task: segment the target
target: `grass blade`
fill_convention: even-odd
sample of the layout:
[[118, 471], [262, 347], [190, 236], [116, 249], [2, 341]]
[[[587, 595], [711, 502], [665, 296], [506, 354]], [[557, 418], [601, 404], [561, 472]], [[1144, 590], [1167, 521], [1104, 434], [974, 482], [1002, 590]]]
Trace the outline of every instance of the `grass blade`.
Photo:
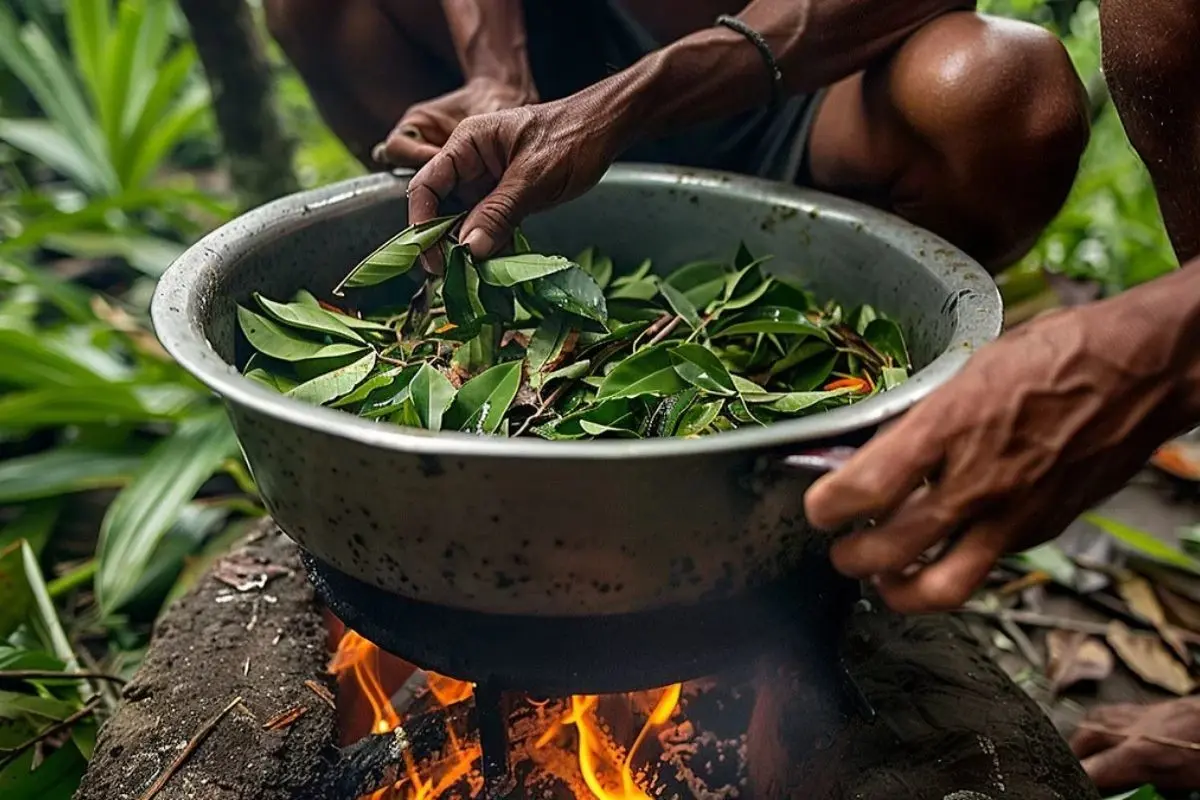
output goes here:
[[85, 189], [94, 192], [104, 192], [107, 186], [104, 171], [98, 168], [91, 155], [81, 148], [77, 140], [64, 134], [59, 127], [47, 120], [33, 119], [0, 119], [0, 139], [41, 161], [53, 169], [65, 175]]
[[236, 440], [223, 409], [214, 409], [181, 424], [175, 433], [156, 445], [144, 461], [142, 470], [111, 505], [102, 523], [98, 550], [99, 568], [96, 584], [97, 598], [103, 613], [110, 614], [117, 610], [140, 580], [156, 547], [201, 486], [220, 468], [223, 462], [237, 452]]
[[1088, 513], [1083, 516], [1084, 520], [1099, 528], [1142, 556], [1194, 574], [1200, 574], [1200, 560], [1194, 559], [1183, 552], [1161, 541], [1153, 535], [1113, 519], [1094, 513]]

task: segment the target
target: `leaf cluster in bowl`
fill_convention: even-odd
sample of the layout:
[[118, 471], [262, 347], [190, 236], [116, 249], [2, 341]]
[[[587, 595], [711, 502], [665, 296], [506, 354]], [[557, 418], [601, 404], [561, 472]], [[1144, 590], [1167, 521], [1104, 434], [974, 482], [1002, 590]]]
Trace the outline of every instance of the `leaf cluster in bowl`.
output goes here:
[[[404, 230], [357, 265], [333, 291], [342, 301], [331, 305], [305, 290], [283, 303], [255, 294], [255, 308], [238, 307], [239, 326], [253, 353], [244, 366], [244, 376], [297, 399], [404, 426], [504, 436], [534, 435], [547, 439], [689, 437], [817, 413], [890, 389], [907, 378], [911, 365], [902, 330], [867, 304], [848, 312], [834, 302], [819, 303], [807, 290], [764, 269], [768, 257], [756, 258], [742, 245], [731, 261], [703, 261], [683, 265], [663, 277], [652, 274], [650, 261], [628, 269], [591, 247], [574, 258], [536, 254], [519, 232], [509, 254], [477, 262], [451, 233], [462, 217], [446, 217]], [[428, 276], [418, 263], [425, 254], [442, 256], [443, 275]], [[400, 305], [379, 305], [385, 285], [404, 287]]]

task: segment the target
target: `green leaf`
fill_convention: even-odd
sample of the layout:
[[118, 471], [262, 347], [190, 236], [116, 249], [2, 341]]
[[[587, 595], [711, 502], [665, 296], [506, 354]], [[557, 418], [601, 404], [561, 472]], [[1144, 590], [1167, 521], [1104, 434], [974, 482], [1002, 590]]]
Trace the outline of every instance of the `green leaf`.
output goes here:
[[370, 392], [365, 398], [359, 411], [359, 415], [368, 418], [379, 418], [395, 412], [409, 396], [409, 389], [413, 379], [420, 370], [422, 364], [413, 364], [399, 369], [393, 380], [386, 384]]
[[195, 392], [180, 386], [169, 386], [136, 388], [129, 385], [111, 384], [99, 391], [94, 387], [75, 387], [38, 390], [0, 395], [0, 429], [21, 430], [64, 425], [137, 423], [174, 419], [181, 415], [188, 403], [196, 399]]
[[[832, 356], [836, 362], [836, 354], [828, 343], [819, 340], [805, 339], [795, 341], [783, 357], [774, 361], [769, 368], [768, 375], [772, 378], [812, 358], [822, 355]], [[831, 362], [830, 372], [834, 366]]]
[[257, 367], [251, 368], [248, 367], [243, 376], [282, 394], [287, 393], [300, 384], [293, 378], [268, 371], [265, 367]]
[[434, 431], [441, 430], [443, 417], [455, 398], [456, 391], [452, 383], [437, 369], [426, 363], [420, 367], [409, 386], [408, 390], [422, 428]]
[[531, 283], [534, 294], [541, 300], [566, 312], [602, 323], [606, 322], [608, 317], [604, 295], [597, 283], [585, 272], [577, 266], [572, 266], [568, 269], [560, 271]]
[[1082, 518], [1146, 558], [1196, 574], [1200, 574], [1200, 560], [1193, 559], [1185, 553], [1163, 542], [1152, 534], [1137, 529], [1118, 521], [1093, 512], [1084, 514]]
[[293, 302], [323, 309], [347, 327], [359, 332], [372, 333], [394, 337], [396, 332], [393, 327], [367, 319], [361, 319], [350, 314], [328, 308], [322, 305], [316, 296], [305, 290], [301, 290], [296, 293]]
[[686, 295], [665, 281], [659, 283], [660, 292], [673, 312], [687, 323], [691, 329], [695, 330], [700, 327], [701, 321], [699, 313], [696, 307]]
[[1038, 571], [1045, 572], [1057, 583], [1070, 589], [1076, 589], [1079, 569], [1075, 562], [1057, 545], [1052, 542], [1048, 542], [1025, 552], [1014, 555], [1011, 559], [1025, 566], [1027, 571]]
[[88, 366], [80, 358], [51, 345], [40, 336], [12, 329], [0, 329], [0, 374], [5, 384], [25, 387], [97, 385], [105, 384], [106, 379]]
[[541, 375], [541, 386], [547, 385], [552, 381], [561, 379], [570, 380], [577, 380], [587, 375], [590, 370], [590, 360], [585, 359], [571, 363], [561, 368], [545, 374]]
[[668, 395], [685, 389], [687, 384], [675, 369], [668, 345], [657, 345], [642, 350], [630, 356], [617, 365], [604, 379], [597, 394], [597, 400], [637, 397], [643, 395]]
[[860, 336], [865, 334], [868, 326], [881, 315], [870, 305], [865, 304], [853, 310], [846, 318], [846, 323], [856, 331]]
[[489, 259], [477, 265], [481, 280], [490, 285], [508, 287], [545, 277], [577, 266], [567, 258], [560, 256], [550, 256], [527, 253]]
[[0, 719], [16, 719], [26, 715], [49, 721], [61, 721], [76, 711], [78, 707], [74, 703], [58, 699], [8, 691], [0, 691]]
[[127, 482], [137, 470], [143, 456], [135, 449], [118, 452], [104, 451], [78, 447], [61, 447], [31, 455], [0, 461], [0, 505], [4, 505], [94, 489], [119, 487]]
[[634, 280], [618, 280], [613, 282], [612, 287], [606, 294], [609, 301], [621, 300], [649, 301], [659, 293], [659, 282], [655, 278], [647, 277]]
[[56, 750], [43, 762], [35, 768], [33, 763], [34, 753], [32, 749], [8, 764], [0, 772], [0, 796], [10, 800], [71, 800], [87, 768], [87, 761], [74, 744], [69, 743]]
[[532, 252], [532, 248], [528, 240], [520, 228], [515, 228], [513, 234], [513, 249], [515, 254], [527, 254]]
[[504, 418], [520, 387], [522, 368], [521, 361], [512, 361], [492, 367], [466, 383], [459, 389], [445, 415], [444, 425], [448, 428], [466, 432], [492, 435], [498, 431]]
[[298, 302], [287, 304], [277, 303], [256, 292], [253, 296], [270, 317], [283, 325], [360, 344], [366, 343], [362, 336], [348, 326], [335, 315], [320, 307]]
[[714, 339], [739, 335], [754, 335], [767, 333], [812, 336], [828, 342], [828, 334], [820, 327], [808, 319], [804, 312], [793, 309], [776, 307], [767, 307], [746, 312], [735, 317], [727, 324], [718, 328], [712, 335]]
[[369, 376], [376, 363], [376, 353], [370, 349], [366, 355], [350, 364], [316, 377], [297, 386], [286, 394], [291, 398], [318, 405], [325, 404], [351, 392]]
[[767, 407], [775, 411], [786, 414], [797, 414], [837, 399], [852, 395], [854, 390], [846, 389], [840, 389], [831, 391], [817, 392], [795, 392], [787, 393], [770, 403]]
[[907, 370], [901, 367], [884, 367], [881, 371], [881, 381], [884, 391], [896, 388], [907, 380], [909, 376]]
[[1178, 530], [1178, 537], [1185, 552], [1192, 556], [1200, 557], [1200, 524], [1183, 527]]
[[418, 411], [414, 398], [406, 392], [402, 400], [388, 419], [391, 423], [405, 427], [420, 429], [426, 428]]
[[480, 279], [469, 258], [468, 251], [464, 246], [456, 245], [448, 249], [446, 260], [445, 275], [442, 288], [442, 297], [446, 310], [447, 317], [451, 323], [462, 328], [468, 328], [476, 325], [486, 312], [479, 294]]
[[539, 373], [548, 365], [552, 364], [561, 354], [571, 330], [571, 328], [565, 315], [561, 313], [554, 313], [542, 320], [533, 334], [527, 347], [526, 360], [531, 374]]
[[[558, 439], [579, 439], [589, 435], [588, 428], [602, 433], [612, 431], [625, 431], [632, 432], [634, 421], [630, 403], [627, 398], [618, 398], [583, 407], [566, 415], [554, 423], [538, 427], [534, 431], [545, 438]], [[589, 423], [585, 429], [584, 422]]]
[[[340, 408], [366, 401], [377, 391], [391, 387], [399, 376], [406, 368], [397, 366], [379, 372], [369, 377], [352, 391], [329, 404], [334, 408]], [[415, 375], [416, 367], [413, 367], [411, 373]]]
[[345, 288], [358, 288], [377, 285], [407, 273], [422, 254], [440, 242], [463, 216], [463, 214], [434, 219], [422, 224], [408, 227], [370, 254], [351, 271], [334, 290], [334, 294], [341, 295]]
[[253, 348], [264, 355], [283, 361], [293, 362], [311, 359], [342, 357], [362, 353], [366, 348], [362, 345], [345, 343], [329, 344], [305, 338], [299, 334], [289, 331], [271, 320], [239, 306], [237, 311], [240, 328]]
[[683, 437], [694, 436], [700, 434], [714, 422], [722, 411], [725, 401], [719, 399], [711, 401], [694, 404], [685, 411], [674, 432], [674, 436]]
[[911, 365], [903, 334], [899, 326], [893, 321], [883, 318], [876, 318], [867, 325], [862, 337], [879, 353], [892, 361], [895, 366], [907, 368]]
[[733, 395], [737, 393], [732, 377], [726, 368], [714, 354], [703, 346], [694, 344], [680, 344], [669, 352], [669, 357], [677, 373], [688, 383], [708, 393], [722, 395]]
[[596, 248], [592, 247], [584, 251], [576, 260], [579, 266], [592, 277], [602, 290], [607, 287], [612, 280], [614, 269], [614, 265], [612, 259], [600, 253]]
[[789, 376], [789, 385], [793, 391], [813, 391], [825, 385], [831, 376], [838, 360], [838, 352], [831, 352], [803, 361]]
[[662, 280], [685, 295], [696, 309], [706, 308], [723, 294], [730, 271], [726, 265], [720, 262], [702, 261], [685, 265], [674, 271]]
[[96, 583], [97, 599], [104, 614], [111, 614], [119, 608], [138, 581], [159, 542], [197, 491], [221, 466], [224, 461], [237, 453], [237, 443], [223, 409], [214, 409], [183, 422], [175, 432], [157, 444], [144, 460], [142, 468], [132, 482], [124, 488], [109, 507], [101, 526], [98, 550], [99, 568]]

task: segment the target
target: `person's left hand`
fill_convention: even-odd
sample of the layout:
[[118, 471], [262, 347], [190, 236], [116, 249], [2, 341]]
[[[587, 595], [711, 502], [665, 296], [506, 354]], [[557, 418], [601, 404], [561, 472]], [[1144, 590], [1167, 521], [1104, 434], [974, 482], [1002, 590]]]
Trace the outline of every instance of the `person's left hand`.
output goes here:
[[[814, 483], [804, 499], [811, 523], [832, 530], [858, 520], [879, 519], [878, 526], [851, 533], [835, 542], [831, 555], [836, 568], [850, 577], [874, 580], [884, 600], [896, 611], [912, 613], [956, 608], [969, 599], [1002, 554], [1053, 538], [1081, 513], [1131, 479], [1157, 446], [1186, 423], [1180, 396], [1186, 388], [1179, 374], [1178, 330], [1148, 312], [1154, 310], [1137, 291], [1114, 299], [1040, 318], [978, 351], [957, 376], [858, 451], [845, 466]], [[921, 556], [938, 544], [949, 545], [935, 562], [922, 566]]]
[[[1098, 708], [1089, 713], [1070, 741], [1071, 748], [1094, 783], [1103, 791], [1118, 791], [1152, 783], [1160, 791], [1200, 790], [1200, 698], [1185, 698], [1147, 706], [1119, 705]], [[1171, 745], [1153, 741], [1144, 736], [1175, 741]], [[1190, 742], [1194, 748], [1181, 746]]]

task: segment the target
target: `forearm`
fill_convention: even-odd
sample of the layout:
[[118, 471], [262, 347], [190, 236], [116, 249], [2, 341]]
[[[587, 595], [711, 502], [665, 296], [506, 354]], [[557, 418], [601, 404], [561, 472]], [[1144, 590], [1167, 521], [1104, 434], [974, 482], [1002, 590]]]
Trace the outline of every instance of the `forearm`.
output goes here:
[[441, 0], [461, 68], [467, 81], [480, 78], [493, 80], [521, 90], [532, 100], [537, 96], [527, 54], [523, 6], [522, 0]]
[[[689, 126], [732, 115], [770, 102], [772, 87], [771, 75], [758, 49], [741, 33], [716, 25], [686, 37], [646, 57], [628, 69], [585, 91], [597, 93], [628, 122], [628, 139], [664, 135]], [[779, 65], [785, 94], [816, 91], [862, 70], [931, 19], [953, 10], [974, 8], [971, 0], [754, 0], [738, 16], [766, 39]]]
[[1148, 371], [1169, 390], [1164, 412], [1179, 429], [1200, 425], [1200, 259], [1196, 259], [1175, 272], [1105, 301], [1111, 309], [1096, 320], [1096, 324], [1119, 332], [1121, 338], [1129, 343], [1143, 370]]

